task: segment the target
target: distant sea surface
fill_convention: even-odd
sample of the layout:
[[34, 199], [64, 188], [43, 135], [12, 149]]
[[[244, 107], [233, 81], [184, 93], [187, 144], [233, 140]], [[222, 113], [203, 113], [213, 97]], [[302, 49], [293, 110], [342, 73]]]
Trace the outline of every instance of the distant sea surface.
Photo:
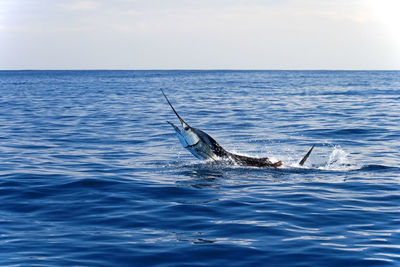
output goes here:
[[[400, 71], [0, 71], [0, 266], [312, 266], [400, 266]], [[178, 120], [160, 92], [162, 87], [174, 106], [187, 123], [208, 133], [226, 149], [237, 153], [283, 161], [283, 168], [261, 169], [199, 161], [182, 147], [167, 120], [179, 124]], [[297, 163], [314, 143], [316, 148], [302, 168]]]

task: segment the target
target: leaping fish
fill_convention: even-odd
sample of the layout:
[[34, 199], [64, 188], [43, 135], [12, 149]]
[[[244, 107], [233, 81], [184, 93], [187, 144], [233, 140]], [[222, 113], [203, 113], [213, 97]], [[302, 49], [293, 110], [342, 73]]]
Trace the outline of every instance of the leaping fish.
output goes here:
[[[270, 161], [268, 157], [258, 158], [251, 157], [235, 154], [226, 150], [213, 139], [210, 135], [199, 129], [192, 127], [184, 121], [174, 108], [161, 88], [161, 91], [169, 105], [182, 124], [182, 129], [172, 123], [167, 121], [174, 129], [183, 147], [188, 150], [197, 158], [203, 160], [211, 159], [216, 160], [221, 159], [229, 161], [243, 166], [264, 167], [276, 168], [282, 166], [282, 161], [278, 161], [274, 163]], [[310, 155], [314, 147], [313, 145], [311, 148], [298, 164], [302, 166]]]

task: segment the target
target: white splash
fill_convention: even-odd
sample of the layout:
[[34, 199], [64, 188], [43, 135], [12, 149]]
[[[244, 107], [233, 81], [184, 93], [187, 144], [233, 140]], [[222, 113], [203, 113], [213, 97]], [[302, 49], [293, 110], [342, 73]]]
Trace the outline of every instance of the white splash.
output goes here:
[[345, 151], [339, 145], [335, 145], [337, 146], [334, 146], [332, 151], [326, 164], [323, 166], [318, 167], [318, 169], [325, 170], [346, 171], [357, 169], [360, 167], [358, 166], [352, 162], [350, 158], [350, 154]]

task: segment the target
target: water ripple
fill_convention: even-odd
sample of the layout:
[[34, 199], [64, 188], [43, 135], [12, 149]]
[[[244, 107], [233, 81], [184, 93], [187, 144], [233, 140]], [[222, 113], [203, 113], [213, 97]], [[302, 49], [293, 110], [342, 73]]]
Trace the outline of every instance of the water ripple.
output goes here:
[[[239, 266], [398, 266], [400, 262], [400, 182], [399, 172], [400, 161], [398, 136], [400, 132], [399, 71], [350, 71], [0, 71], [0, 158], [0, 266], [214, 266], [218, 265]], [[207, 132], [227, 149], [252, 156], [265, 156], [285, 162], [282, 169], [262, 169], [228, 165], [223, 162], [200, 162], [182, 148], [166, 120], [177, 120], [159, 91], [160, 86], [167, 92], [176, 109], [188, 123]], [[317, 146], [304, 167], [298, 165], [299, 160], [313, 143]]]

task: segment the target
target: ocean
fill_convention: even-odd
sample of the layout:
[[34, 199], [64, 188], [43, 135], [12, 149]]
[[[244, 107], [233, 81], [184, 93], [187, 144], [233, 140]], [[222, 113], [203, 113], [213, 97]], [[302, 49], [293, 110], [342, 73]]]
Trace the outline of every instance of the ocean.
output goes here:
[[[400, 71], [199, 71], [195, 70], [147, 71], [0, 71], [0, 266], [400, 266]], [[174, 107], [187, 123], [208, 133], [226, 149], [241, 154], [283, 161], [283, 167], [275, 169], [245, 167], [198, 160], [182, 147], [173, 129], [166, 121], [180, 123], [160, 92], [164, 90]], [[312, 145], [317, 145], [304, 167], [297, 163]]]

